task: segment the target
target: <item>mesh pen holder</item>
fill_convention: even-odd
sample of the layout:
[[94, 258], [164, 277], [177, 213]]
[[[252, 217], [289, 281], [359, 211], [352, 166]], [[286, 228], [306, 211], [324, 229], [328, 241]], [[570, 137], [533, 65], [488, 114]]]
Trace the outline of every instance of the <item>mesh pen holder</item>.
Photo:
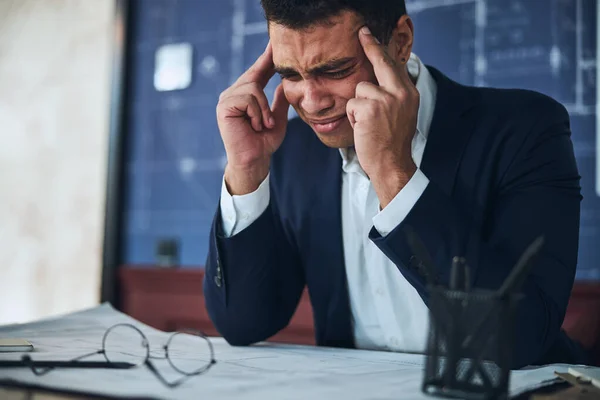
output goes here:
[[469, 292], [452, 290], [442, 287], [431, 287], [430, 292], [430, 324], [426, 363], [422, 387], [424, 393], [445, 397], [467, 399], [508, 399], [511, 359], [513, 348], [514, 322], [515, 307], [520, 297], [516, 295], [500, 298], [491, 291], [474, 290]]

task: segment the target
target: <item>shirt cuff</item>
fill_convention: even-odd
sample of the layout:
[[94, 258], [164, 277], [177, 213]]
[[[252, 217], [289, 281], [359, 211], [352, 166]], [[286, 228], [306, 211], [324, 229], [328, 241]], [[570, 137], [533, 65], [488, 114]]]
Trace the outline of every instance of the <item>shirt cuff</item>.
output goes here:
[[224, 177], [222, 183], [220, 202], [221, 214], [222, 232], [225, 237], [231, 237], [241, 232], [249, 226], [261, 216], [268, 206], [270, 198], [270, 189], [269, 187], [270, 173], [261, 184], [255, 192], [240, 196], [236, 195], [232, 196], [227, 189]]
[[430, 181], [421, 170], [418, 169], [406, 185], [383, 210], [373, 217], [373, 224], [375, 228], [382, 237], [386, 236], [398, 226], [402, 223], [414, 206], [424, 192]]

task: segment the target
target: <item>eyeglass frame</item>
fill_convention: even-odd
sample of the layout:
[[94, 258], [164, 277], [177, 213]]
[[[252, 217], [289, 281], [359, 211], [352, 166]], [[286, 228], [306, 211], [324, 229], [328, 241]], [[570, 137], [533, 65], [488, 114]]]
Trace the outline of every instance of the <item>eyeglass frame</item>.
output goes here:
[[[150, 370], [162, 383], [171, 388], [177, 387], [190, 377], [199, 375], [208, 371], [216, 362], [214, 355], [214, 348], [211, 342], [203, 332], [195, 329], [187, 328], [173, 332], [162, 347], [165, 352], [165, 357], [153, 357], [150, 353], [150, 342], [145, 334], [139, 328], [132, 324], [128, 323], [119, 323], [108, 328], [104, 333], [102, 341], [102, 349], [97, 351], [80, 356], [66, 362], [71, 368], [77, 368], [76, 364], [84, 358], [99, 354], [103, 355], [107, 363], [109, 369], [112, 364], [115, 368], [126, 369], [147, 366]], [[169, 355], [169, 347], [173, 338], [180, 334], [193, 334], [205, 340], [208, 344], [210, 351], [210, 361], [204, 366], [192, 372], [186, 372], [176, 366]], [[143, 340], [144, 345], [146, 349], [146, 353], [141, 362], [136, 364], [112, 361], [107, 355], [106, 350], [106, 340], [109, 334], [117, 327], [125, 327], [132, 328], [139, 333]], [[151, 361], [151, 359], [166, 359], [173, 369], [184, 376], [172, 382], [167, 381], [157, 369]], [[22, 360], [25, 365], [29, 366], [35, 375], [40, 376], [45, 374], [58, 367], [56, 366], [51, 366], [40, 368], [35, 366], [36, 362], [27, 355], [23, 355]], [[130, 364], [126, 367], [122, 364]]]

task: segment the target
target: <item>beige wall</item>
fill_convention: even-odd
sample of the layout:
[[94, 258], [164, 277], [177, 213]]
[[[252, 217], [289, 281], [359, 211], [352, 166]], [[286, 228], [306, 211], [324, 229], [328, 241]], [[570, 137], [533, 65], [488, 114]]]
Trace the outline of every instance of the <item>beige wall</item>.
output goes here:
[[99, 295], [108, 119], [112, 25], [114, 0], [0, 0], [0, 323], [21, 322], [99, 304]]

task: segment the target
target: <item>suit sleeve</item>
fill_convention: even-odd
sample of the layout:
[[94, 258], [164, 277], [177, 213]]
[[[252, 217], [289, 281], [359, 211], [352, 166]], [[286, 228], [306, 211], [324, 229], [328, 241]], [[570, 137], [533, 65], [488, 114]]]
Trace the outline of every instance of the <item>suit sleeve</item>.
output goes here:
[[525, 249], [538, 235], [545, 235], [545, 244], [521, 290], [524, 295], [517, 308], [513, 367], [517, 368], [536, 363], [548, 350], [560, 333], [576, 270], [579, 237], [580, 195], [579, 175], [570, 138], [569, 118], [563, 106], [554, 103], [554, 108], [532, 125], [531, 131], [514, 154], [510, 165], [505, 171], [484, 222], [478, 225], [472, 221], [470, 215], [431, 181], [405, 219], [384, 238], [374, 228], [370, 234], [371, 239], [396, 265], [427, 301], [423, 274], [418, 272], [402, 227], [410, 226], [422, 240], [432, 257], [436, 270], [434, 278], [441, 284], [449, 285], [451, 261], [454, 256], [464, 255], [472, 269], [471, 287], [497, 290]]
[[219, 333], [232, 345], [247, 345], [266, 340], [287, 326], [298, 304], [305, 283], [304, 276], [296, 249], [291, 240], [282, 227], [276, 201], [271, 193], [268, 206], [256, 220], [240, 232], [230, 237], [225, 236], [221, 225], [223, 221], [220, 206], [215, 215], [211, 229], [209, 250], [205, 268], [204, 293], [208, 314]]

